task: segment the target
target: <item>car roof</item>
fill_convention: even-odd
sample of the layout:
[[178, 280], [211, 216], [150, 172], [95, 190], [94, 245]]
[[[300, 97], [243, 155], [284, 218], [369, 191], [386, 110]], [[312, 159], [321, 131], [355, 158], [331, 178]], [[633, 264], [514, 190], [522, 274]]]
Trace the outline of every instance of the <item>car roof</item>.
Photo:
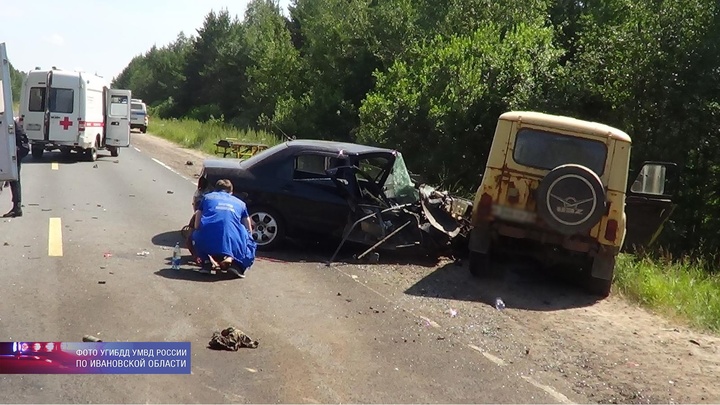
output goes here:
[[372, 153], [395, 153], [396, 151], [392, 149], [383, 148], [359, 144], [344, 142], [320, 140], [304, 139], [300, 140], [296, 140], [285, 142], [286, 147], [295, 151], [308, 151], [323, 152], [340, 153], [341, 151], [348, 155], [356, 155]]
[[632, 138], [623, 131], [605, 124], [583, 120], [571, 117], [530, 111], [510, 111], [501, 115], [498, 119], [512, 121], [519, 121], [533, 125], [557, 127], [563, 129], [587, 133], [594, 135], [606, 137], [630, 143]]

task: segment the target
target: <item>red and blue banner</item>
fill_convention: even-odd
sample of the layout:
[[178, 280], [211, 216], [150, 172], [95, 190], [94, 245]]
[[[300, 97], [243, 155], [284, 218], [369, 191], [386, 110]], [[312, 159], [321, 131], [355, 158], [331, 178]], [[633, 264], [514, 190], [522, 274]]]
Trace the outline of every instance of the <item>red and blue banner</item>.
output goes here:
[[0, 374], [191, 374], [191, 342], [0, 342]]

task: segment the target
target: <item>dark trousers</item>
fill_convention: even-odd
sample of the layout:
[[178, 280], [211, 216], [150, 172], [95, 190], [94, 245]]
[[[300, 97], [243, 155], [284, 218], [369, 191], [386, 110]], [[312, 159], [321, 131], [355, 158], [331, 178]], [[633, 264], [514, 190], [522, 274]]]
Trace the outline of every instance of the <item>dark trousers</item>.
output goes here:
[[20, 208], [21, 204], [21, 188], [20, 175], [21, 163], [19, 158], [17, 163], [18, 173], [18, 180], [9, 182], [12, 195], [12, 201], [15, 207], [16, 208]]

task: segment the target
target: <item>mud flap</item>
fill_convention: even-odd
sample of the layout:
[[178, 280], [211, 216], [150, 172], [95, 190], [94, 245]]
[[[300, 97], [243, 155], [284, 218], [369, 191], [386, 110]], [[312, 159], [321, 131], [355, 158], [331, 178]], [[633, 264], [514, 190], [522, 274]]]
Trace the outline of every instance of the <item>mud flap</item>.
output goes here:
[[612, 280], [614, 272], [616, 261], [616, 256], [608, 252], [609, 253], [599, 253], [593, 258], [591, 272], [591, 277], [604, 280]]

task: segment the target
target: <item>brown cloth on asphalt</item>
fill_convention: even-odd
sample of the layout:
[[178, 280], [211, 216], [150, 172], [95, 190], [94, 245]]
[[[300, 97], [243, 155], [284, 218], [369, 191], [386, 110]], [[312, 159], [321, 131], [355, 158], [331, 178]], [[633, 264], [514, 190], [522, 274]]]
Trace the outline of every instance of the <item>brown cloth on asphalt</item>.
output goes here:
[[236, 351], [240, 348], [244, 347], [251, 348], [258, 348], [259, 342], [251, 339], [250, 337], [240, 330], [233, 327], [229, 327], [219, 332], [214, 332], [209, 344], [209, 348], [217, 350], [225, 350]]

